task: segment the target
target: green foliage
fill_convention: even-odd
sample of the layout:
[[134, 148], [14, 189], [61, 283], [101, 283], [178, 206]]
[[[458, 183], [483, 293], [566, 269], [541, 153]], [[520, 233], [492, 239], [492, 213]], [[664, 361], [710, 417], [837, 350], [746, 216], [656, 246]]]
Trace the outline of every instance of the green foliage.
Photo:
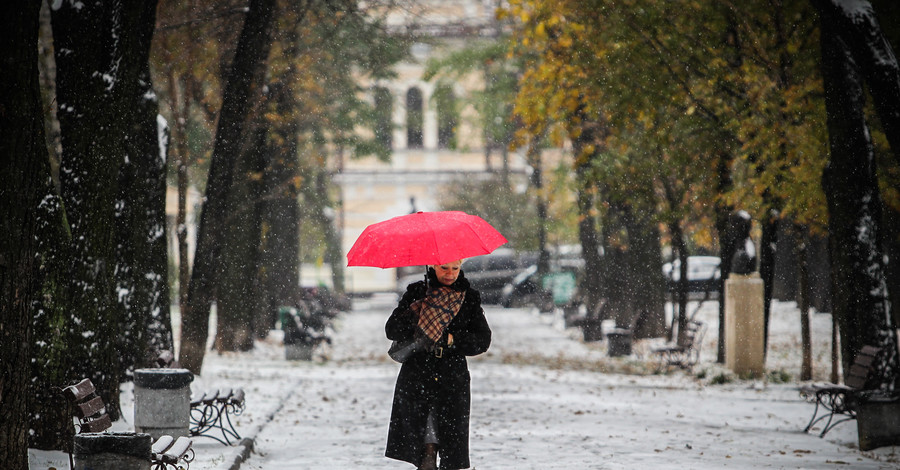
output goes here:
[[722, 372], [710, 378], [709, 385], [723, 385], [731, 383], [734, 381], [734, 377], [730, 374]]
[[[818, 180], [824, 160], [823, 108], [820, 83], [816, 71], [815, 25], [811, 6], [805, 3], [772, 5], [758, 1], [723, 4], [682, 1], [658, 2], [648, 0], [608, 1], [575, 1], [513, 0], [501, 14], [515, 23], [513, 54], [526, 60], [516, 101], [516, 115], [523, 123], [518, 142], [524, 143], [549, 128], [551, 140], [562, 142], [553, 130], [557, 124], [566, 130], [564, 136], [574, 140], [582, 133], [582, 122], [604, 122], [609, 136], [586, 148], [576, 160], [596, 151], [596, 145], [608, 146], [609, 154], [598, 160], [593, 176], [605, 199], [623, 197], [633, 202], [641, 194], [662, 221], [682, 221], [698, 246], [714, 243], [711, 219], [716, 204], [729, 203], [758, 215], [773, 208], [801, 223], [820, 225], [825, 204]], [[732, 164], [729, 170], [734, 190], [726, 193], [719, 185], [716, 162], [724, 154]], [[634, 193], [633, 188], [649, 188], [654, 192]]]
[[516, 74], [520, 67], [519, 58], [508, 56], [508, 46], [505, 39], [495, 40], [473, 41], [466, 47], [458, 51], [454, 51], [439, 59], [429, 59], [423, 76], [425, 80], [436, 80], [444, 84], [452, 83], [462, 80], [474, 74], [480, 75], [484, 82], [484, 89], [472, 92], [468, 96], [463, 98], [463, 104], [472, 106], [477, 112], [478, 126], [485, 132], [486, 144], [490, 147], [505, 147], [510, 143], [515, 126], [512, 116], [512, 106], [517, 88]]
[[782, 369], [777, 370], [771, 370], [766, 373], [766, 378], [767, 382], [777, 384], [783, 384], [792, 382], [792, 377], [789, 373]]
[[478, 215], [495, 227], [503, 227], [503, 234], [509, 240], [508, 247], [520, 250], [533, 250], [537, 248], [537, 216], [534, 205], [527, 194], [514, 191], [498, 177], [482, 181], [462, 177], [445, 186], [440, 198], [442, 210], [458, 210]]

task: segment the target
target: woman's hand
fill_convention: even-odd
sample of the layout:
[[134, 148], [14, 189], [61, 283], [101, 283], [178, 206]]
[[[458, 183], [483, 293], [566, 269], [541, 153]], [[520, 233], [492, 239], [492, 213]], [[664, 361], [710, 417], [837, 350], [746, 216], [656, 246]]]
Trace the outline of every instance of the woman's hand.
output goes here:
[[454, 341], [453, 335], [449, 333], [448, 334], [448, 347], [452, 346]]

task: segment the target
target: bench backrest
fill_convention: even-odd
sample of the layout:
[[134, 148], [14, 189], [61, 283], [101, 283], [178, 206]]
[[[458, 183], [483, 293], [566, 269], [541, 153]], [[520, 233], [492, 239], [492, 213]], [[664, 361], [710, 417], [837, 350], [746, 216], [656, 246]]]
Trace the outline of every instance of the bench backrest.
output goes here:
[[106, 410], [105, 405], [101, 397], [96, 394], [96, 390], [90, 379], [84, 379], [78, 383], [67, 387], [63, 389], [63, 394], [67, 400], [73, 407], [73, 416], [79, 420], [79, 432], [89, 432], [93, 433], [105, 431], [112, 426], [112, 422]]
[[855, 358], [848, 375], [844, 380], [844, 384], [855, 389], [865, 389], [870, 373], [874, 370], [876, 356], [880, 350], [880, 348], [866, 345], [862, 347], [860, 351]]
[[705, 331], [705, 327], [703, 323], [695, 320], [691, 320], [686, 324], [684, 335], [679, 338], [679, 346], [687, 348], [692, 348], [699, 345], [702, 340], [703, 335]]

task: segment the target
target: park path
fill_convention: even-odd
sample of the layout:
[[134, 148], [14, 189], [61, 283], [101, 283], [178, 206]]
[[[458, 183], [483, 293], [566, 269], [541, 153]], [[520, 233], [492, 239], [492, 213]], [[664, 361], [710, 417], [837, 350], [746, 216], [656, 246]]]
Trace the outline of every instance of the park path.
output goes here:
[[[770, 385], [749, 381], [711, 387], [680, 373], [667, 376], [641, 376], [598, 373], [595, 369], [612, 361], [621, 366], [637, 359], [607, 359], [602, 348], [580, 342], [575, 331], [562, 329], [556, 320], [528, 310], [487, 308], [487, 315], [495, 336], [490, 352], [470, 361], [473, 387], [471, 454], [473, 469], [500, 469], [765, 468], [841, 468], [868, 469], [897, 468], [896, 456], [885, 450], [863, 454], [855, 449], [855, 424], [840, 425], [824, 439], [801, 433], [813, 409], [797, 395], [796, 384]], [[327, 363], [282, 363], [297, 385], [278, 414], [258, 434], [253, 455], [240, 467], [246, 470], [315, 469], [404, 469], [412, 466], [383, 458], [392, 391], [399, 366], [386, 358], [387, 340], [383, 339], [383, 325], [394, 298], [358, 302], [353, 312], [341, 317]]]

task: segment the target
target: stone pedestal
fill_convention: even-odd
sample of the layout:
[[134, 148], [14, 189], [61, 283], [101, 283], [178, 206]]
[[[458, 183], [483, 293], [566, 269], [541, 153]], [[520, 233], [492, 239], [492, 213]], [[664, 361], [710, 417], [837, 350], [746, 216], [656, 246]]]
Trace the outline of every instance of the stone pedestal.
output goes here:
[[725, 365], [739, 376], [753, 376], [758, 377], [764, 375], [764, 293], [763, 282], [756, 272], [746, 275], [731, 274], [725, 284]]
[[151, 436], [143, 433], [83, 433], [75, 435], [73, 452], [74, 470], [150, 470], [151, 460]]
[[139, 369], [135, 371], [134, 388], [135, 402], [134, 415], [135, 431], [150, 434], [154, 440], [163, 435], [169, 435], [176, 437], [189, 436], [190, 408], [190, 384], [193, 379], [193, 374], [186, 369]]
[[884, 398], [874, 397], [861, 403], [857, 408], [857, 422], [859, 442], [859, 449], [865, 451], [887, 446], [900, 446], [900, 398]]

